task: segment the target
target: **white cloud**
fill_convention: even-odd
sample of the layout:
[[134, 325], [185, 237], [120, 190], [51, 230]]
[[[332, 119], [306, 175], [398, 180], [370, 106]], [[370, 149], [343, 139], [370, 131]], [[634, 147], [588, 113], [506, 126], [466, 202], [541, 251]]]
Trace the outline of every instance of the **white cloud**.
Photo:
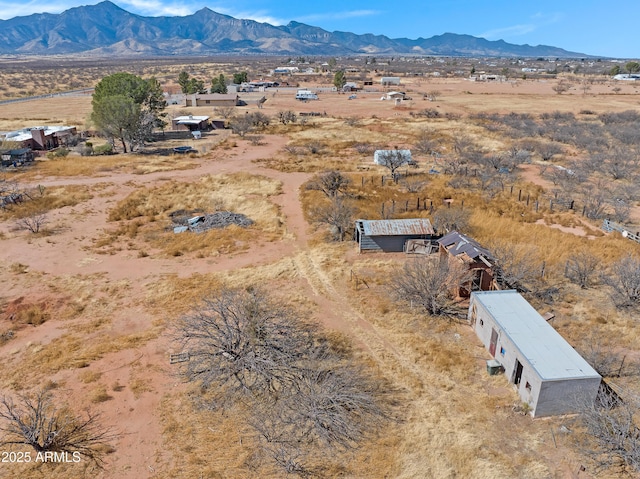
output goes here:
[[72, 1], [49, 2], [45, 1], [33, 1], [25, 3], [15, 2], [8, 2], [0, 1], [0, 19], [8, 19], [20, 16], [27, 16], [36, 13], [59, 13], [77, 5]]
[[478, 36], [489, 39], [516, 37], [528, 34], [541, 28], [561, 21], [565, 16], [561, 13], [544, 14], [539, 12], [530, 17], [530, 22], [489, 30], [478, 35]]
[[382, 13], [381, 11], [373, 10], [354, 10], [352, 11], [332, 12], [307, 15], [298, 18], [297, 20], [303, 22], [316, 22], [326, 20], [341, 20], [378, 15]]

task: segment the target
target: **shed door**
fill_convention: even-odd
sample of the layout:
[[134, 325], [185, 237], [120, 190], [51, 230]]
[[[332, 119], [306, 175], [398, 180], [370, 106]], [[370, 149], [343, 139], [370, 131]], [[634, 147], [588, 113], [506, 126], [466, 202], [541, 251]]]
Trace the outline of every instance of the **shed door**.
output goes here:
[[491, 336], [490, 345], [489, 351], [491, 355], [495, 357], [496, 346], [497, 344], [498, 334], [496, 330], [492, 328]]
[[520, 360], [516, 360], [516, 363], [514, 371], [513, 382], [515, 385], [519, 385], [521, 381], [521, 378], [523, 370], [523, 365], [518, 361]]

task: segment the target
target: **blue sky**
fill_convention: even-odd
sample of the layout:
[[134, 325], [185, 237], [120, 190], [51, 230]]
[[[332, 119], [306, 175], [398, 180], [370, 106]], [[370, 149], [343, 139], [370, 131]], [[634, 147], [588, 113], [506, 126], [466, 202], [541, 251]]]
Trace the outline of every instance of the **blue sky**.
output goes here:
[[[117, 5], [130, 12], [146, 16], [175, 15], [188, 15], [205, 6], [217, 12], [235, 17], [282, 25], [294, 20], [331, 31], [348, 31], [360, 34], [369, 33], [385, 35], [390, 37], [425, 38], [448, 32], [471, 35], [493, 40], [501, 39], [513, 44], [550, 45], [586, 54], [637, 59], [640, 55], [640, 43], [637, 32], [640, 21], [640, 0], [542, 0], [532, 1], [510, 0], [423, 0], [399, 3], [386, 0], [326, 0], [322, 1], [234, 0], [214, 0], [209, 2], [197, 0], [113, 0]], [[19, 2], [0, 0], [0, 18], [4, 19], [43, 12], [57, 13], [72, 7], [98, 1], [56, 0], [34, 0]]]

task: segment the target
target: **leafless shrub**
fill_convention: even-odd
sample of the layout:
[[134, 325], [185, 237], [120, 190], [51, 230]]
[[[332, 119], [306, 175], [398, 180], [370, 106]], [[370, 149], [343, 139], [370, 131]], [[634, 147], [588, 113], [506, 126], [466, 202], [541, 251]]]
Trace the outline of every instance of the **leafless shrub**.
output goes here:
[[392, 298], [396, 301], [407, 305], [416, 306], [433, 316], [456, 316], [461, 311], [455, 299], [459, 287], [470, 280], [470, 272], [461, 265], [452, 266], [445, 260], [441, 260], [436, 257], [418, 258], [408, 261], [401, 269], [391, 276], [387, 288]]
[[535, 287], [540, 276], [541, 269], [541, 265], [534, 260], [537, 256], [537, 251], [535, 247], [526, 245], [516, 245], [509, 243], [501, 242], [497, 242], [489, 247], [496, 261], [497, 279], [502, 288], [511, 288], [516, 289], [521, 292], [528, 292]]
[[453, 208], [439, 208], [434, 214], [432, 218], [434, 227], [440, 234], [447, 233], [451, 231], [468, 232], [470, 228], [470, 211], [455, 207]]
[[252, 145], [257, 146], [263, 145], [264, 144], [263, 139], [265, 138], [261, 135], [250, 135], [245, 137], [246, 139], [250, 141]]
[[0, 399], [0, 430], [3, 434], [0, 440], [0, 446], [10, 446], [27, 445], [37, 452], [49, 452], [68, 453], [74, 457], [80, 456], [102, 465], [105, 448], [116, 436], [111, 429], [100, 424], [98, 415], [87, 412], [85, 417], [76, 415], [66, 407], [57, 407], [50, 391], [42, 390], [33, 396], [19, 395], [16, 403], [12, 398], [5, 396]]
[[619, 474], [624, 474], [635, 478], [640, 470], [640, 430], [637, 425], [640, 420], [639, 414], [640, 408], [638, 398], [634, 396], [626, 397], [622, 401], [615, 395], [601, 392], [594, 403], [583, 399], [578, 401], [579, 413], [579, 423], [586, 434], [582, 435], [583, 439], [579, 445], [581, 451], [591, 458], [597, 470], [611, 469]]
[[213, 386], [227, 395], [227, 399], [240, 395], [258, 395], [267, 396], [290, 384], [298, 374], [298, 363], [312, 346], [312, 327], [308, 325], [303, 326], [293, 315], [289, 309], [268, 299], [263, 292], [255, 290], [245, 291], [225, 289], [218, 294], [204, 299], [191, 313], [181, 318], [177, 331], [177, 340], [183, 349], [189, 351], [190, 361], [186, 363], [183, 372], [188, 381], [198, 381], [206, 387]]
[[276, 116], [279, 122], [285, 125], [289, 123], [295, 123], [297, 119], [297, 115], [292, 111], [290, 110], [286, 110], [288, 111], [279, 111]]
[[233, 117], [234, 116], [236, 111], [234, 106], [228, 106], [226, 107], [215, 107], [213, 110], [215, 114], [224, 119], [228, 119]]
[[321, 154], [324, 149], [324, 145], [319, 141], [312, 141], [308, 143], [305, 146], [308, 152], [312, 154]]
[[333, 170], [316, 175], [305, 187], [309, 190], [313, 190], [322, 191], [328, 198], [332, 198], [338, 196], [338, 194], [346, 194], [347, 189], [351, 182], [349, 178], [345, 176], [337, 170]]
[[354, 147], [354, 148], [358, 153], [363, 154], [372, 154], [375, 150], [376, 149], [375, 145], [373, 145], [366, 143], [357, 143]]
[[302, 155], [305, 153], [305, 149], [303, 147], [292, 145], [287, 145], [283, 148], [286, 152], [297, 156]]
[[250, 288], [244, 290], [224, 289], [209, 297], [181, 319], [175, 333], [179, 346], [188, 350], [191, 359], [182, 370], [187, 380], [197, 382], [218, 393], [221, 406], [230, 407], [242, 400], [250, 412], [248, 423], [256, 433], [263, 447], [262, 452], [287, 473], [308, 474], [307, 458], [337, 450], [343, 451], [357, 447], [364, 437], [374, 433], [390, 418], [388, 401], [378, 381], [348, 360], [344, 348], [337, 348], [311, 324], [300, 320], [291, 309], [272, 300], [262, 291]]
[[563, 80], [560, 80], [557, 84], [552, 87], [553, 91], [554, 91], [558, 94], [561, 94], [566, 92], [570, 90], [570, 89], [573, 85], [570, 83]]
[[612, 298], [616, 306], [620, 308], [636, 308], [640, 303], [640, 259], [629, 254], [620, 260], [612, 265], [609, 273], [605, 278], [606, 283], [609, 285], [612, 291]]
[[30, 215], [20, 218], [16, 220], [16, 225], [18, 229], [30, 231], [31, 233], [36, 234], [40, 232], [42, 228], [47, 222], [47, 214], [44, 212], [35, 212]]
[[580, 347], [577, 348], [583, 357], [601, 376], [610, 378], [615, 377], [620, 377], [628, 374], [635, 375], [639, 372], [636, 364], [632, 363], [624, 356], [609, 345], [604, 344], [602, 338], [604, 333], [596, 329], [591, 331], [588, 337], [584, 339]]
[[601, 264], [601, 260], [588, 252], [584, 251], [570, 256], [565, 265], [565, 276], [573, 283], [577, 284], [581, 289], [586, 289], [596, 284], [600, 276], [599, 269]]
[[248, 115], [234, 117], [230, 122], [230, 127], [233, 133], [238, 134], [241, 138], [255, 129], [252, 121]]
[[548, 161], [552, 159], [556, 155], [562, 154], [564, 150], [560, 144], [553, 142], [538, 142], [535, 146], [535, 151], [539, 154], [543, 161]]
[[414, 145], [413, 149], [420, 154], [429, 155], [436, 151], [438, 146], [437, 142], [433, 137], [433, 133], [426, 130], [422, 130], [419, 135]]

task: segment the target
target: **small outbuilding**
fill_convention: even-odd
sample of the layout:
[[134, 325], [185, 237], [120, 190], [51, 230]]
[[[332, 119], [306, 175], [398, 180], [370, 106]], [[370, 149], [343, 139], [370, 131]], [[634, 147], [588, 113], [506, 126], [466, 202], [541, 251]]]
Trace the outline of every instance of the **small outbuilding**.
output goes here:
[[207, 131], [210, 127], [209, 116], [203, 116], [188, 115], [184, 116], [178, 116], [172, 120], [172, 129], [175, 130], [198, 131]]
[[451, 231], [441, 238], [437, 240], [441, 257], [446, 260], [451, 264], [456, 263], [464, 265], [466, 269], [472, 273], [471, 278], [467, 283], [460, 285], [454, 293], [460, 297], [468, 297], [472, 291], [487, 291], [495, 289], [499, 289], [495, 283], [494, 276], [495, 260], [491, 252], [482, 246], [475, 240], [463, 234], [456, 231]]
[[472, 327], [493, 358], [491, 366], [492, 370], [501, 367], [509, 380], [515, 387], [522, 401], [528, 404], [533, 417], [537, 417], [575, 413], [581, 401], [595, 401], [601, 382], [601, 377], [559, 333], [515, 290], [474, 292], [471, 295], [468, 318]]
[[359, 252], [367, 251], [388, 252], [401, 252], [405, 251], [405, 245], [409, 239], [435, 239], [435, 232], [429, 220], [425, 218], [416, 218], [414, 219], [370, 220], [356, 219], [355, 226], [354, 239], [358, 242]]
[[219, 94], [221, 93], [213, 93], [211, 94], [193, 94], [185, 96], [185, 106], [188, 107], [204, 106], [219, 107], [234, 107], [239, 105], [239, 96], [235, 93]]

